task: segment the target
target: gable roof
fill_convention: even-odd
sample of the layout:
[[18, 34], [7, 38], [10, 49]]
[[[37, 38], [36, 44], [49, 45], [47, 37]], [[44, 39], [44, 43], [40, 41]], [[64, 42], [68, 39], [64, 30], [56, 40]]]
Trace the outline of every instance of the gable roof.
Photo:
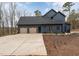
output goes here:
[[[42, 16], [25, 16], [23, 17], [24, 16], [20, 17], [20, 18], [17, 25], [28, 25], [41, 24], [62, 24], [62, 22], [56, 22], [52, 20], [51, 20], [48, 18], [46, 18]], [[59, 13], [65, 17], [65, 15], [60, 12], [58, 12], [58, 13], [52, 9], [48, 12], [49, 13], [51, 11], [53, 11], [57, 13], [54, 15], [54, 17]], [[45, 16], [47, 14], [46, 12]]]
[[57, 15], [59, 13], [65, 17], [65, 15], [59, 11], [58, 11]]
[[52, 17], [50, 18], [52, 19], [59, 13], [65, 17], [66, 17], [64, 14], [59, 11]]
[[49, 12], [54, 11], [56, 13], [58, 13], [54, 10], [52, 9], [50, 10], [45, 14], [43, 16], [47, 15]]

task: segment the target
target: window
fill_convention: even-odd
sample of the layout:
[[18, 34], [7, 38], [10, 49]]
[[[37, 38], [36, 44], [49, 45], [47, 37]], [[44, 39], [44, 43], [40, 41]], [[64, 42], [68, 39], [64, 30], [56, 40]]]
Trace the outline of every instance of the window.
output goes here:
[[50, 18], [53, 19], [53, 17]]

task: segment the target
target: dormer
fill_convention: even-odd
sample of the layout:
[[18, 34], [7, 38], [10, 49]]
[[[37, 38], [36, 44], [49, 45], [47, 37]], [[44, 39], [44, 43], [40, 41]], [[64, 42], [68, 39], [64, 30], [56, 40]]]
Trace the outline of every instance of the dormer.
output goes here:
[[56, 14], [58, 13], [54, 10], [52, 8], [51, 10], [47, 12], [44, 16], [44, 17], [52, 19], [50, 18], [52, 17]]

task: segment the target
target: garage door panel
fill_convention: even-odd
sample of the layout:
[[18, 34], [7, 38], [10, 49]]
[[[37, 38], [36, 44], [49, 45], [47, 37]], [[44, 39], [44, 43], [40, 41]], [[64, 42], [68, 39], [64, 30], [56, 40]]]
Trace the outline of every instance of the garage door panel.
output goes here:
[[31, 27], [33, 28], [29, 28], [29, 33], [37, 33], [37, 28], [35, 27]]
[[27, 28], [20, 28], [20, 33], [27, 33]]

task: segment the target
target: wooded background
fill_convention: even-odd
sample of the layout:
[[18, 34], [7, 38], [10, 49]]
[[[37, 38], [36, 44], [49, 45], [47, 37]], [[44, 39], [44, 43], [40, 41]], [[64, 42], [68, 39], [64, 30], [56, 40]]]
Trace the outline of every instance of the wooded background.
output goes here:
[[[6, 4], [5, 2], [0, 2], [0, 36], [9, 35], [13, 34], [17, 34], [18, 33], [18, 29], [17, 24], [18, 20], [16, 19], [18, 19], [22, 16], [27, 16], [29, 14], [31, 17], [31, 13], [25, 11], [28, 11], [26, 10], [18, 10], [17, 5], [17, 3], [11, 2], [7, 3], [9, 4], [9, 7], [7, 8], [5, 8]], [[79, 11], [77, 11], [74, 9], [71, 8], [77, 3], [69, 2], [67, 2], [63, 4], [62, 9], [63, 9], [62, 12], [63, 13], [65, 14], [66, 13], [68, 14], [65, 16], [69, 16], [67, 18], [67, 23], [68, 21], [71, 25], [71, 30], [74, 29], [79, 29]], [[36, 9], [34, 13], [36, 14], [33, 16], [41, 16], [42, 15], [40, 10], [38, 9], [37, 11]], [[23, 2], [22, 4], [24, 4]], [[55, 1], [55, 3], [56, 3], [56, 2]]]

